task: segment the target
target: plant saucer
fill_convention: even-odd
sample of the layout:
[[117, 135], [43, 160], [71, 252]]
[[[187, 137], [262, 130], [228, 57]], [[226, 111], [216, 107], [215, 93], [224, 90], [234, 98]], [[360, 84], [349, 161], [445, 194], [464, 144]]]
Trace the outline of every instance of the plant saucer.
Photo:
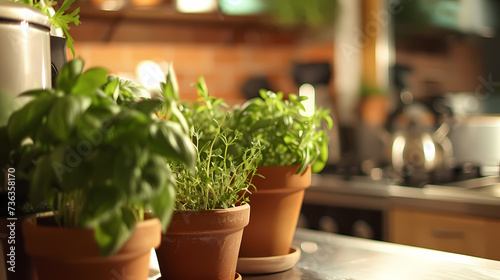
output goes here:
[[280, 272], [290, 269], [299, 261], [301, 254], [300, 250], [296, 247], [292, 246], [290, 249], [290, 253], [286, 255], [265, 257], [239, 257], [237, 265], [237, 272], [244, 274], [264, 274]]
[[[242, 280], [243, 279], [242, 276], [238, 273], [236, 273], [235, 276], [235, 280]], [[163, 280], [161, 276], [160, 278], [155, 279], [157, 280]]]

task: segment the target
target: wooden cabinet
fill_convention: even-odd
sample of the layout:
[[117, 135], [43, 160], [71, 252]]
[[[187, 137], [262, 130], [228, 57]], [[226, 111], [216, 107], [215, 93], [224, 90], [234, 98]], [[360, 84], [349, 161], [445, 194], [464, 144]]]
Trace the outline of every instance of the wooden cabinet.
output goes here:
[[392, 242], [438, 250], [492, 259], [500, 260], [500, 221], [496, 220], [472, 216], [449, 214], [416, 210], [401, 208], [394, 208], [390, 210], [389, 219], [389, 240]]
[[83, 23], [69, 31], [76, 42], [131, 42], [142, 43], [146, 42], [163, 43], [210, 43], [226, 45], [240, 43], [248, 44], [254, 42], [261, 45], [274, 44], [288, 45], [298, 43], [307, 32], [306, 27], [299, 27], [287, 28], [279, 26], [268, 15], [224, 15], [218, 12], [202, 13], [180, 13], [171, 5], [166, 4], [148, 7], [139, 7], [127, 6], [117, 11], [101, 11], [87, 2], [80, 5], [80, 19]]

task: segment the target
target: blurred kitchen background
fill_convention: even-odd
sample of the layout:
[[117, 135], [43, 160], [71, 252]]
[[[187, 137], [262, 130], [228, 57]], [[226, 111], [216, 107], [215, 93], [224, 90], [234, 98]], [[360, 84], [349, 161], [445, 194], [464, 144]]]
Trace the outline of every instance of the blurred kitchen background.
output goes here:
[[[196, 90], [190, 86], [201, 74], [205, 77], [211, 95], [224, 98], [228, 104], [241, 104], [262, 88], [296, 94], [303, 84], [311, 84], [316, 92], [315, 102], [318, 106], [330, 108], [336, 125], [330, 134], [330, 161], [324, 172], [314, 177], [311, 189], [306, 192], [301, 225], [305, 227], [491, 258], [500, 259], [500, 244], [489, 242], [491, 233], [500, 234], [500, 187], [498, 178], [500, 158], [500, 23], [500, 0], [272, 0], [81, 0], [81, 25], [70, 30], [75, 40], [76, 55], [86, 61], [86, 67], [105, 66], [114, 74], [133, 79], [154, 91], [168, 63], [173, 63], [179, 81], [181, 99], [196, 99]], [[272, 13], [262, 3], [274, 3]]]
[[[180, 85], [182, 97], [186, 99], [196, 98], [196, 91], [189, 86], [203, 74], [213, 95], [224, 98], [228, 103], [237, 103], [246, 100], [244, 87], [245, 83], [260, 85], [267, 82], [275, 91], [298, 92], [292, 76], [293, 63], [323, 62], [332, 63], [334, 50], [332, 26], [323, 26], [311, 33], [303, 26], [282, 26], [263, 13], [261, 1], [243, 0], [146, 0], [83, 0], [78, 2], [81, 6], [81, 25], [70, 30], [76, 42], [75, 47], [77, 55], [83, 58], [88, 66], [96, 65], [107, 66], [111, 72], [142, 80], [137, 66], [146, 61], [153, 61], [163, 68], [165, 63], [173, 63]], [[329, 15], [328, 21], [333, 23], [333, 15]], [[328, 3], [327, 7], [334, 7]]]
[[[337, 127], [331, 133], [331, 161], [325, 172], [343, 173], [347, 176], [360, 174], [386, 176], [388, 172], [395, 182], [420, 186], [431, 181], [450, 180], [449, 175], [428, 175], [444, 169], [460, 172], [464, 164], [478, 172], [497, 174], [500, 155], [498, 148], [487, 146], [497, 142], [498, 132], [482, 130], [472, 136], [483, 138], [485, 145], [474, 145], [474, 152], [468, 152], [472, 146], [459, 141], [472, 137], [469, 130], [484, 121], [493, 126], [498, 122], [494, 116], [500, 110], [497, 89], [500, 84], [500, 64], [497, 14], [500, 10], [500, 2], [495, 0], [356, 0], [316, 0], [307, 5], [304, 1], [216, 0], [80, 0], [81, 26], [71, 28], [77, 56], [84, 59], [87, 67], [105, 66], [114, 74], [133, 79], [155, 91], [169, 62], [173, 64], [180, 83], [181, 99], [196, 99], [196, 90], [190, 86], [199, 76], [204, 75], [212, 95], [224, 98], [228, 104], [239, 104], [256, 95], [259, 88], [298, 93], [301, 84], [310, 83], [317, 89], [316, 104], [331, 109]], [[396, 138], [401, 148], [401, 138], [421, 150], [420, 154], [392, 151]], [[423, 150], [427, 140], [434, 146], [434, 156], [425, 155]], [[266, 2], [273, 3], [271, 12], [265, 7]]]

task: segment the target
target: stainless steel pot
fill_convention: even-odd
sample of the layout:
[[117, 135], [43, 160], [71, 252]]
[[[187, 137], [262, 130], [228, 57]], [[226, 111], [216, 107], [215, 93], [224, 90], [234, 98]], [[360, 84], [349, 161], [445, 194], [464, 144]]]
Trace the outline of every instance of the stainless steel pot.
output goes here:
[[47, 16], [39, 10], [17, 2], [0, 2], [0, 46], [0, 126], [5, 124], [11, 113], [27, 101], [26, 98], [16, 98], [19, 93], [30, 89], [51, 87], [51, 66], [50, 43], [50, 22]]

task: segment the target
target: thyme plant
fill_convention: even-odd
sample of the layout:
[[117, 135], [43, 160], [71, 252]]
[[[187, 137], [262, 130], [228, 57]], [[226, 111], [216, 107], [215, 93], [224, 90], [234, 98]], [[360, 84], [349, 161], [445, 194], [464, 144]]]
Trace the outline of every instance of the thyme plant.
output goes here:
[[[251, 191], [252, 186], [251, 181], [256, 171], [261, 147], [259, 142], [253, 142], [241, 149], [240, 159], [230, 153], [230, 149], [237, 145], [243, 134], [230, 128], [227, 124], [232, 117], [222, 99], [215, 98], [209, 95], [205, 80], [201, 77], [195, 85], [200, 99], [194, 102], [183, 102], [178, 108], [186, 120], [190, 136], [197, 151], [197, 156], [195, 172], [190, 172], [183, 163], [170, 163], [172, 171], [176, 175], [177, 189], [175, 211], [223, 209], [236, 206], [247, 201], [246, 194]], [[167, 83], [175, 83], [167, 79]], [[179, 95], [171, 95], [172, 99]]]

